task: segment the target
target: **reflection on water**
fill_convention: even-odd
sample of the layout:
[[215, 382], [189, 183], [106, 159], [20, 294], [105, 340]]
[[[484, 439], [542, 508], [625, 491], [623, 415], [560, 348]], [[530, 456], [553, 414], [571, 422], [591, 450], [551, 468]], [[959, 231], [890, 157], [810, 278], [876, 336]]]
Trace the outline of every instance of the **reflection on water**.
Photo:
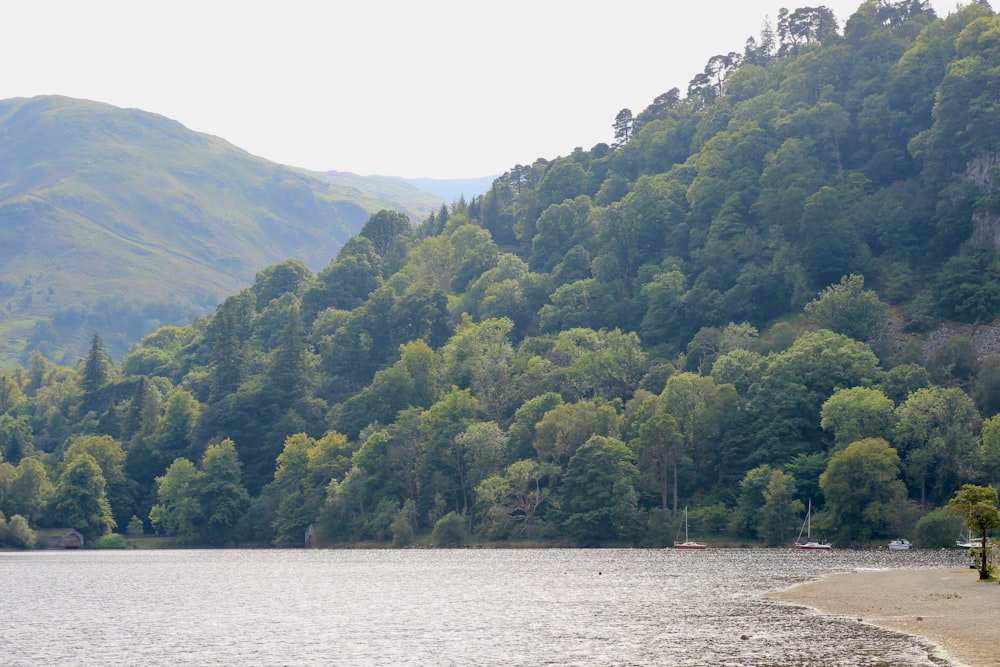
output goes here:
[[835, 572], [855, 569], [962, 565], [962, 551], [802, 553], [794, 550], [719, 549], [702, 551], [558, 549], [552, 550], [236, 550], [111, 551], [0, 553], [0, 664], [145, 665], [774, 665], [942, 665], [926, 645], [910, 637], [760, 599], [759, 594]]

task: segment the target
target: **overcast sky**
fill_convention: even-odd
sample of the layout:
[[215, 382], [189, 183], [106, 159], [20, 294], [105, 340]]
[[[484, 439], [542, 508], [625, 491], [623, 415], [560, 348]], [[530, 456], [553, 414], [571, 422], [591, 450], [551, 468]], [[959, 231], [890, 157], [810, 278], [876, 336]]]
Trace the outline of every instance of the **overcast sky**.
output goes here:
[[191, 129], [216, 135], [254, 154], [285, 164], [321, 171], [332, 170], [409, 177], [458, 178], [494, 175], [541, 157], [549, 159], [613, 139], [612, 122], [625, 106], [638, 114], [660, 93], [676, 87], [683, 91], [712, 55], [742, 50], [748, 36], [758, 36], [766, 17], [774, 24], [780, 7], [827, 5], [843, 25], [862, 0], [793, 3], [774, 0], [635, 0], [628, 2], [565, 0], [422, 0], [288, 0], [261, 2], [254, 0], [25, 0], [6, 4], [0, 26], [0, 99], [57, 94], [138, 108], [176, 119]]

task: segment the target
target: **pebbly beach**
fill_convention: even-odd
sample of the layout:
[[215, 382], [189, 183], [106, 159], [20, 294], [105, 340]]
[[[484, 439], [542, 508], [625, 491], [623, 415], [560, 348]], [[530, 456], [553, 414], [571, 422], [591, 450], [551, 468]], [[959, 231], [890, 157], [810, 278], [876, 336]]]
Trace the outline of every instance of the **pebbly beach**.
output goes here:
[[969, 667], [1000, 666], [1000, 637], [996, 617], [1000, 602], [1000, 586], [997, 581], [980, 581], [976, 569], [956, 567], [928, 569], [858, 571], [833, 575], [765, 595], [769, 599], [807, 607], [822, 613], [854, 618], [858, 621], [924, 638], [938, 646], [946, 658], [954, 664]]

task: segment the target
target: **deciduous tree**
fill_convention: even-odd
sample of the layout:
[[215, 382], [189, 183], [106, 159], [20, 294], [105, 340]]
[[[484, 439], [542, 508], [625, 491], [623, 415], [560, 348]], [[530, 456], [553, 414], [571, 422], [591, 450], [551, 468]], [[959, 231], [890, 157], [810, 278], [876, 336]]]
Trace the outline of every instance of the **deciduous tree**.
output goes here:
[[52, 522], [58, 525], [76, 528], [89, 539], [99, 537], [106, 534], [116, 526], [105, 490], [105, 480], [97, 461], [90, 454], [82, 453], [68, 463], [57, 481], [54, 493], [51, 499], [49, 515]]
[[900, 456], [887, 442], [879, 437], [852, 442], [846, 449], [833, 455], [825, 471], [820, 477], [820, 485], [826, 500], [826, 522], [841, 541], [850, 543], [886, 536], [891, 524], [891, 516], [896, 505], [906, 500], [906, 489], [900, 478]]
[[569, 462], [562, 484], [562, 509], [565, 515], [564, 523], [569, 532], [582, 544], [618, 539], [632, 540], [635, 536], [639, 517], [635, 485], [638, 475], [633, 456], [626, 444], [616, 438], [595, 435], [579, 448]]

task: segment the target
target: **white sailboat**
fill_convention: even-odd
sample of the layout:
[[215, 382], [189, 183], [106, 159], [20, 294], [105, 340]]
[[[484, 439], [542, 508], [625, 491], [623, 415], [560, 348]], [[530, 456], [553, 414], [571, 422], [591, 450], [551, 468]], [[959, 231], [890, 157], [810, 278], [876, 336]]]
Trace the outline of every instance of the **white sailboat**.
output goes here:
[[[817, 541], [811, 539], [811, 501], [810, 499], [805, 520], [798, 536], [795, 542], [795, 548], [808, 551], [826, 551], [832, 549], [832, 545], [828, 543]], [[802, 533], [806, 532], [806, 540], [802, 542]]]
[[685, 507], [684, 514], [684, 526], [685, 538], [684, 542], [675, 541], [674, 546], [675, 549], [690, 550], [701, 550], [706, 549], [706, 545], [698, 542], [690, 541], [688, 535], [688, 522], [687, 507]]
[[964, 533], [960, 533], [959, 537], [956, 541], [955, 545], [959, 548], [965, 549], [980, 548], [982, 545], [982, 537], [980, 536], [972, 537], [971, 530], [967, 529]]

